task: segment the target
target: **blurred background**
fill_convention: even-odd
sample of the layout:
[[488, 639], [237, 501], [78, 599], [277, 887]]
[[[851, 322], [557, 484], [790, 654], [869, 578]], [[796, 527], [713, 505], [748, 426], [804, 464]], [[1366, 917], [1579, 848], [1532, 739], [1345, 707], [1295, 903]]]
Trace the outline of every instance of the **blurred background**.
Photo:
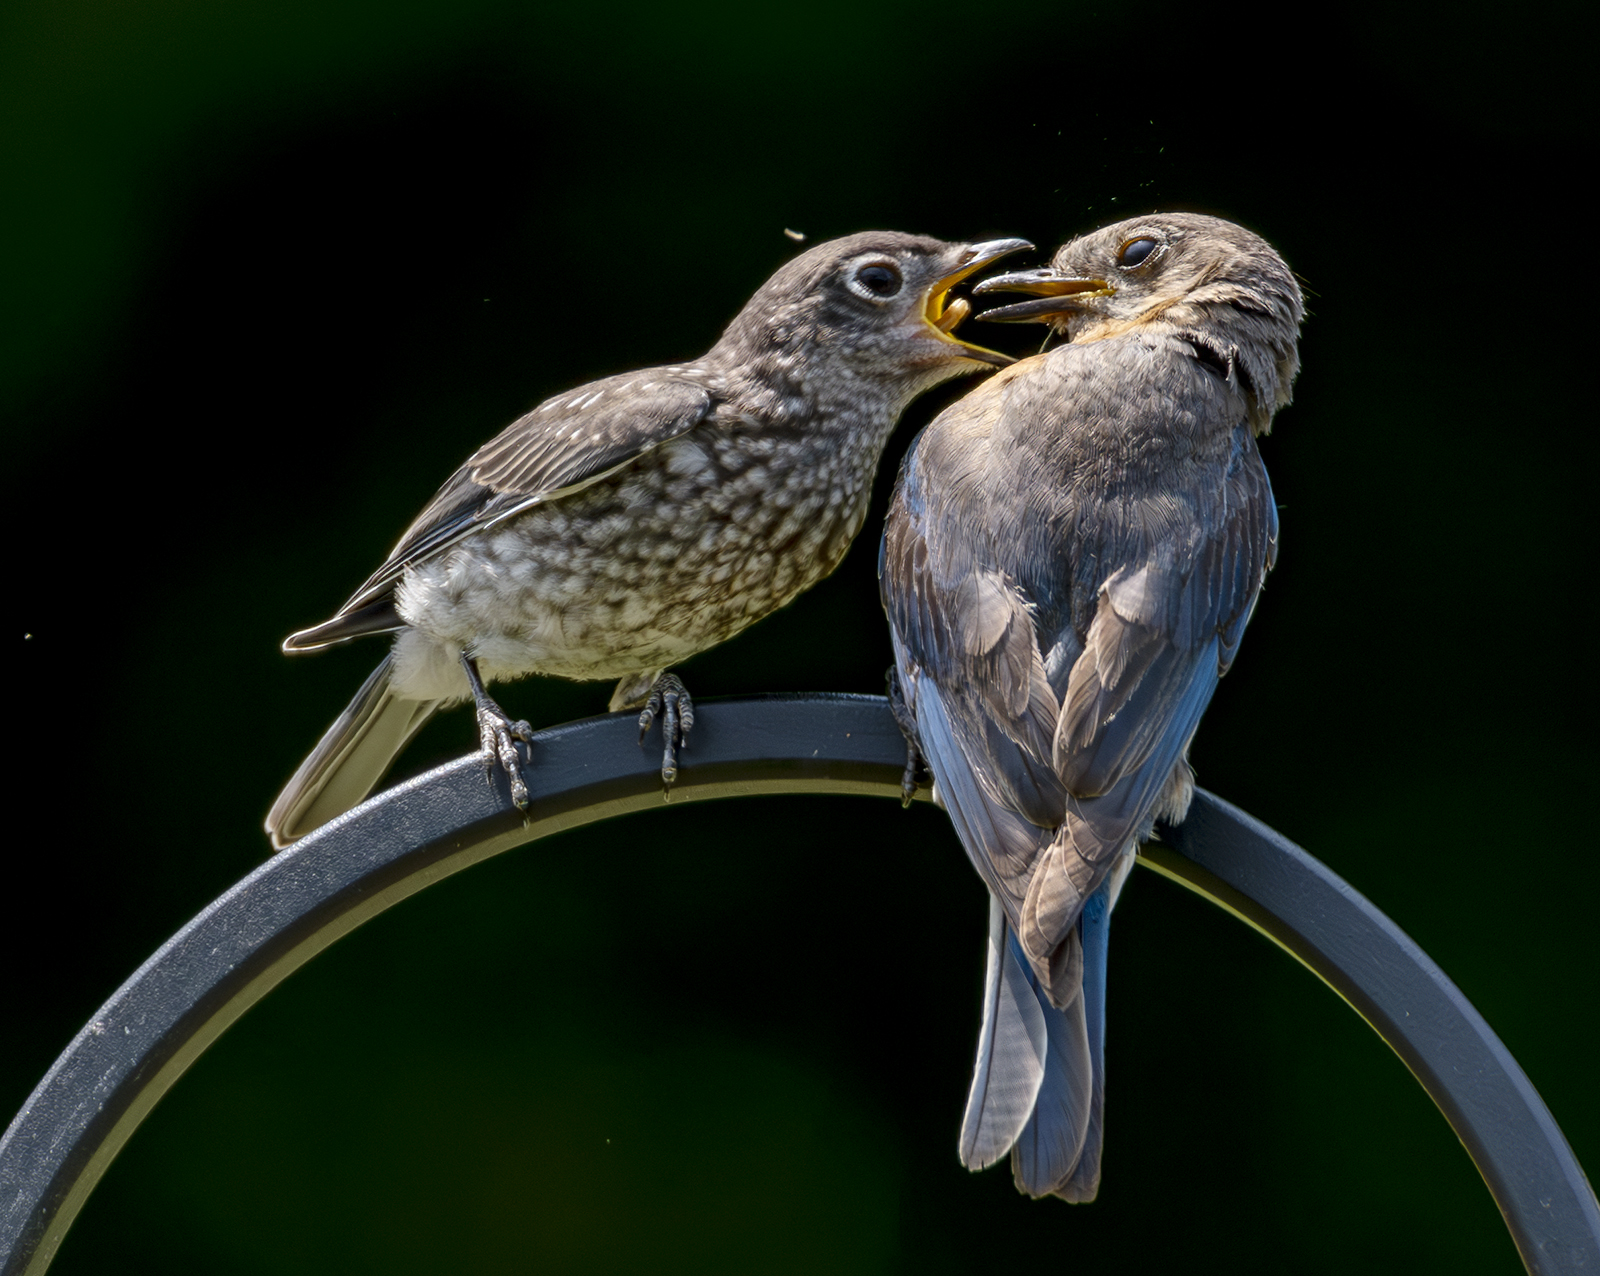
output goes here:
[[[9, 1116], [96, 1007], [176, 928], [268, 854], [259, 823], [278, 788], [382, 653], [377, 643], [289, 661], [280, 638], [332, 614], [437, 486], [478, 444], [543, 397], [599, 375], [698, 355], [794, 244], [879, 226], [967, 239], [1020, 234], [1041, 245], [1156, 207], [1228, 215], [1270, 238], [1307, 284], [1304, 372], [1264, 451], [1282, 509], [1281, 561], [1194, 747], [1201, 782], [1306, 846], [1390, 914], [1460, 985], [1523, 1065], [1591, 1173], [1600, 1162], [1594, 850], [1574, 833], [1595, 770], [1589, 481], [1594, 421], [1575, 355], [1594, 127], [1567, 7], [1356, 6], [1296, 23], [1160, 0], [977, 8], [896, 0], [739, 9], [632, 4], [550, 7], [491, 0], [11, 1], [0, 21], [0, 400], [13, 476], [14, 817], [0, 889], [0, 1109]], [[1516, 1271], [1518, 1260], [1491, 1199], [1444, 1120], [1382, 1041], [1304, 969], [1220, 911], [1143, 871], [1123, 896], [1112, 950], [1106, 1178], [1092, 1207], [1021, 1199], [1003, 1168], [971, 1176], [954, 1151], [979, 1017], [986, 896], [939, 812], [863, 800], [785, 799], [665, 809], [527, 847], [444, 882], [341, 941], [247, 1015], [179, 1082], [111, 1168], [60, 1251], [56, 1272], [966, 1272], [994, 1262], [1114, 1263], [1116, 1271]], [[696, 694], [879, 690], [890, 655], [874, 582], [875, 542], [898, 454], [959, 382], [910, 413], [891, 447], [867, 531], [838, 574], [784, 612], [681, 669]], [[529, 680], [502, 698], [538, 726], [603, 712], [609, 688]], [[467, 713], [439, 717], [401, 762], [408, 775], [473, 747]], [[994, 327], [978, 338], [1025, 353], [1039, 331]]]

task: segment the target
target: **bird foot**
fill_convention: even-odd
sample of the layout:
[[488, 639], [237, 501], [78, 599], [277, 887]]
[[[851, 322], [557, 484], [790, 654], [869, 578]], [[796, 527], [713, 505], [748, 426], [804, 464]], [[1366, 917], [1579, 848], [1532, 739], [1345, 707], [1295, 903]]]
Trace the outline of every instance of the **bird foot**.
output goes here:
[[531, 745], [533, 734], [530, 724], [523, 720], [513, 721], [487, 692], [474, 659], [463, 652], [461, 660], [474, 700], [479, 730], [481, 759], [484, 767], [486, 781], [492, 784], [494, 767], [498, 764], [507, 774], [513, 801], [520, 811], [526, 812], [530, 804], [529, 791], [521, 773], [521, 763], [513, 741], [519, 741]]
[[658, 678], [651, 687], [639, 719], [641, 745], [658, 715], [662, 717], [664, 748], [661, 775], [664, 785], [668, 790], [678, 775], [677, 750], [683, 747], [694, 722], [693, 702], [685, 686], [677, 676], [667, 673]]
[[531, 744], [533, 736], [531, 725], [525, 720], [512, 721], [492, 698], [485, 697], [476, 707], [481, 751], [486, 780], [491, 783], [496, 764], [505, 771], [509, 781], [512, 799], [518, 809], [525, 812], [530, 806], [529, 790], [521, 772], [521, 762], [513, 741]]
[[928, 778], [928, 770], [918, 744], [915, 719], [905, 699], [896, 668], [891, 666], [886, 675], [888, 697], [892, 715], [906, 740], [907, 750], [906, 761], [901, 780], [902, 808], [909, 808], [922, 781]]

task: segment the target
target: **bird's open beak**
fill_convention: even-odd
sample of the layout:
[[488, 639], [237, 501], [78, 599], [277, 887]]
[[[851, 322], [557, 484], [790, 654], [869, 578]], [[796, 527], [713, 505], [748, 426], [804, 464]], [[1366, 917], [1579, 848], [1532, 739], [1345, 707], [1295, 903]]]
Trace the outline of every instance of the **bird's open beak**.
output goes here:
[[1116, 288], [1103, 279], [1077, 278], [1065, 276], [1051, 267], [996, 276], [974, 286], [974, 293], [1006, 291], [1032, 294], [1040, 300], [1017, 303], [984, 312], [978, 317], [982, 320], [1004, 322], [1034, 322], [1047, 320], [1058, 315], [1080, 312], [1085, 308], [1084, 303], [1093, 298], [1115, 295]]
[[1010, 356], [957, 339], [952, 333], [971, 312], [971, 303], [965, 298], [949, 299], [949, 290], [1000, 257], [1032, 248], [1032, 244], [1020, 239], [1003, 239], [971, 245], [955, 271], [933, 283], [928, 289], [924, 306], [924, 318], [940, 338], [962, 348], [962, 357], [999, 367], [1007, 366], [1016, 361]]

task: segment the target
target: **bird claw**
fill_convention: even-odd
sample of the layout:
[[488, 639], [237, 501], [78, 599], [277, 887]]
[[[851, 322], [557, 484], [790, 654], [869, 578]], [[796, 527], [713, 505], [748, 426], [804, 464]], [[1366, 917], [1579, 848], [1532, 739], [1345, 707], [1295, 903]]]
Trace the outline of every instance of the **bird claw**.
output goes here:
[[664, 786], [668, 790], [678, 776], [677, 750], [686, 746], [687, 736], [694, 723], [694, 711], [692, 699], [682, 681], [675, 675], [668, 673], [658, 678], [652, 686], [639, 717], [641, 746], [659, 714], [662, 718], [664, 747], [661, 775]]
[[915, 745], [907, 741], [907, 756], [901, 779], [902, 809], [910, 809], [920, 785], [919, 777], [925, 772], [925, 763]]
[[495, 702], [485, 697], [486, 702], [478, 706], [477, 714], [480, 737], [480, 746], [486, 781], [492, 784], [494, 771], [497, 764], [508, 776], [512, 800], [519, 810], [525, 812], [530, 806], [529, 790], [521, 772], [521, 761], [513, 741], [531, 744], [533, 736], [531, 725], [524, 720], [512, 721]]
[[886, 676], [889, 703], [891, 712], [905, 739], [907, 747], [906, 761], [901, 779], [902, 809], [909, 809], [923, 780], [928, 777], [928, 768], [918, 745], [915, 719], [905, 699], [896, 668], [891, 665]]
[[497, 763], [507, 774], [513, 801], [520, 812], [526, 813], [530, 805], [529, 791], [521, 773], [521, 762], [513, 741], [519, 740], [531, 746], [533, 732], [529, 722], [511, 720], [486, 690], [474, 657], [463, 651], [460, 660], [474, 700], [480, 737], [480, 750], [486, 781], [492, 785], [494, 769]]

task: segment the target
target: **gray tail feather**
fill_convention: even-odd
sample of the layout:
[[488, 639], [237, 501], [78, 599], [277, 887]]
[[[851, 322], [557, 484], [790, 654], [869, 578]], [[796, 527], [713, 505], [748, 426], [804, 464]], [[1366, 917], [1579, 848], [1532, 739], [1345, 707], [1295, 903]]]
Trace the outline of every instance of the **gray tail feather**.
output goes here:
[[392, 660], [386, 656], [293, 775], [267, 815], [265, 827], [275, 849], [282, 848], [363, 801], [388, 771], [393, 761], [443, 702], [402, 699], [392, 691]]
[[1041, 1004], [1027, 977], [1025, 959], [1020, 966], [1009, 926], [1001, 903], [990, 895], [990, 923], [983, 1017], [976, 1062], [960, 1136], [961, 1163], [974, 1170], [986, 1168], [1008, 1154], [1031, 1119], [1045, 1074], [1049, 1039], [1049, 1015], [1060, 1015], [1047, 1003]]
[[971, 1169], [982, 1169], [1010, 1151], [1014, 1181], [1020, 1190], [1032, 1196], [1055, 1195], [1072, 1202], [1091, 1202], [1098, 1192], [1103, 1138], [1105, 998], [1109, 914], [1134, 859], [1124, 854], [1089, 900], [1070, 939], [1083, 958], [1072, 981], [1079, 991], [1064, 1008], [1055, 1008], [1027, 960], [1000, 904], [991, 897], [990, 939], [983, 1028], [961, 1139], [961, 1159]]
[[1070, 1193], [1084, 1156], [1094, 1116], [1093, 1104], [1097, 1092], [1082, 987], [1065, 1008], [1054, 1007], [1013, 934], [1009, 938], [1013, 951], [1015, 968], [1024, 985], [1017, 993], [1032, 992], [1047, 1032], [1047, 1044], [1043, 1060], [1043, 1073], [1033, 1108], [1011, 1151], [1013, 1178], [1018, 1189], [1034, 1197], [1056, 1194], [1078, 1199]]
[[1052, 1194], [1074, 1203], [1094, 1201], [1100, 1183], [1105, 1101], [1105, 998], [1110, 914], [1134, 860], [1131, 845], [1086, 903], [1077, 928], [1083, 956], [1081, 993], [1068, 1012], [1056, 1011], [1040, 996], [1051, 1034], [1046, 1069], [1033, 1115], [1013, 1151], [1013, 1172], [1018, 1188], [1032, 1195]]

